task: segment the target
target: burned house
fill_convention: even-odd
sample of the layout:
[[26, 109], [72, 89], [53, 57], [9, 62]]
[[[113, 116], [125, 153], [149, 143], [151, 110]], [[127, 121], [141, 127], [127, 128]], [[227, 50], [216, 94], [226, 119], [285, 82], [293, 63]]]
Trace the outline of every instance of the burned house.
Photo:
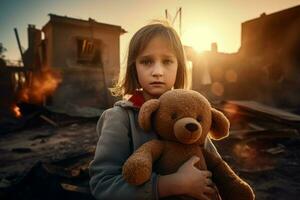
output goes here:
[[249, 57], [264, 57], [266, 63], [271, 65], [276, 62], [287, 62], [288, 59], [290, 63], [287, 64], [298, 64], [299, 66], [300, 60], [299, 56], [300, 42], [300, 5], [298, 6], [267, 15], [266, 13], [261, 14], [260, 17], [247, 21], [242, 23], [241, 43], [241, 47], [239, 51], [242, 54]]
[[291, 8], [274, 13], [268, 15], [264, 13], [258, 18], [242, 23], [242, 28], [241, 47], [239, 52], [244, 59], [243, 60], [252, 62], [252, 67], [261, 72], [265, 89], [270, 99], [278, 99], [273, 103], [277, 106], [290, 107], [295, 107], [299, 106], [300, 95], [297, 95], [299, 89], [300, 61], [300, 6]]
[[15, 109], [17, 109], [17, 104], [21, 102], [45, 106], [49, 109], [75, 115], [80, 115], [95, 116], [99, 115], [102, 109], [111, 106], [115, 100], [110, 94], [108, 89], [118, 77], [120, 66], [120, 35], [127, 32], [119, 26], [108, 24], [98, 22], [92, 19], [84, 20], [50, 14], [50, 20], [43, 26], [41, 30], [32, 25], [28, 26], [28, 49], [23, 53], [16, 28], [15, 32], [21, 55], [23, 66], [1, 66], [1, 74], [3, 75], [0, 82], [0, 87], [4, 92], [1, 97], [0, 112], [2, 117], [16, 115]]
[[196, 89], [205, 92], [210, 99], [226, 100], [230, 99], [243, 100], [254, 100], [271, 105], [279, 107], [293, 108], [299, 106], [300, 98], [297, 91], [299, 91], [300, 59], [300, 6], [296, 6], [285, 10], [269, 14], [264, 13], [259, 17], [242, 23], [241, 40], [241, 46], [238, 52], [230, 54], [222, 53], [215, 51], [209, 51], [202, 54], [202, 58], [198, 57], [197, 63], [201, 63], [197, 68], [202, 68], [206, 65], [209, 70], [211, 84], [203, 85], [195, 85]]
[[107, 88], [112, 86], [113, 81], [117, 79], [120, 67], [120, 35], [127, 32], [119, 26], [108, 24], [98, 22], [92, 19], [84, 20], [61, 16], [50, 14], [50, 19], [42, 29], [44, 36], [43, 40], [44, 44], [43, 65], [59, 70], [62, 75], [62, 82], [51, 98], [49, 104], [55, 106], [69, 105], [86, 106], [99, 108], [103, 108], [112, 104], [112, 100], [109, 96]]

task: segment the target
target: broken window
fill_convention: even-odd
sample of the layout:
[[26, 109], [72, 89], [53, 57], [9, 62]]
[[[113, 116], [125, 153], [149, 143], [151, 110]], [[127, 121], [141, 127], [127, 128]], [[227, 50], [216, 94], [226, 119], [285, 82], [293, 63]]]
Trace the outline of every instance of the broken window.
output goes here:
[[82, 39], [78, 39], [77, 42], [77, 62], [81, 64], [101, 64], [101, 53], [100, 48], [99, 41], [94, 40]]

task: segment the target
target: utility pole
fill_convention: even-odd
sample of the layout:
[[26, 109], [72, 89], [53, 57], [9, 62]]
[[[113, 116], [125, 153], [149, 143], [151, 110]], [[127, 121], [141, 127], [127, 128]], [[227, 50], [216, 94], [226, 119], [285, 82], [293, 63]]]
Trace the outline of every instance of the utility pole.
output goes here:
[[20, 53], [24, 68], [25, 67], [27, 67], [29, 66], [26, 66], [24, 60], [24, 56], [21, 45], [18, 33], [17, 28], [14, 28], [14, 30], [17, 41], [18, 46]]
[[170, 21], [172, 26], [173, 26], [178, 16], [179, 18], [179, 28], [178, 26], [179, 30], [179, 34], [181, 37], [182, 33], [182, 7], [180, 7], [176, 12], [175, 17], [172, 19], [170, 19], [168, 18], [172, 16], [169, 16], [168, 11], [169, 10], [165, 9], [165, 16], [166, 20]]

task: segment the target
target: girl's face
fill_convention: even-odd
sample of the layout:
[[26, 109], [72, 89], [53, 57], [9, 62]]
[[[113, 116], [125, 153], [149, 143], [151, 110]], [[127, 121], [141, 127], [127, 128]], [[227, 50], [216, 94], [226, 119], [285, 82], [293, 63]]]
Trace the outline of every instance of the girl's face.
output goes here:
[[151, 39], [145, 49], [138, 55], [135, 63], [136, 67], [139, 84], [143, 88], [143, 92], [145, 100], [148, 100], [153, 98], [157, 98], [165, 92], [171, 89], [175, 84], [178, 65], [177, 59], [173, 51], [166, 40], [160, 36], [157, 36]]

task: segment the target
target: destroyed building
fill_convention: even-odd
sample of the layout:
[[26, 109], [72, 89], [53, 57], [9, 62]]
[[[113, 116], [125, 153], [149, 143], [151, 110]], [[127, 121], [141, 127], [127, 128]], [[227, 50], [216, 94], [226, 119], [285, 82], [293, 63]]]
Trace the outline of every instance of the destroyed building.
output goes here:
[[50, 19], [42, 29], [44, 33], [45, 53], [43, 57], [44, 65], [59, 69], [63, 76], [63, 81], [55, 92], [52, 97], [52, 105], [57, 106], [68, 104], [74, 104], [80, 106], [85, 106], [100, 107], [104, 108], [113, 104], [107, 93], [107, 88], [112, 86], [112, 81], [117, 79], [120, 68], [120, 35], [127, 32], [119, 26], [108, 24], [98, 22], [92, 19], [84, 20], [61, 16], [50, 14]]
[[269, 14], [263, 13], [258, 18], [252, 19], [242, 23], [241, 34], [241, 47], [239, 52], [250, 57], [261, 57], [262, 55], [267, 59], [272, 59], [268, 56], [272, 56], [273, 60], [274, 58], [284, 56], [280, 59], [283, 59], [288, 56], [293, 62], [297, 62], [299, 65], [300, 59], [295, 55], [299, 55], [300, 43], [299, 45], [300, 37], [299, 39], [300, 27], [300, 5], [295, 7]]
[[[81, 116], [85, 111], [95, 116], [100, 114], [98, 110], [111, 106], [115, 100], [108, 91], [108, 89], [118, 77], [120, 66], [120, 35], [126, 32], [121, 26], [114, 25], [98, 22], [90, 18], [87, 20], [77, 19], [69, 17], [49, 14], [50, 19], [41, 29], [37, 29], [34, 25], [28, 25], [28, 49], [23, 53], [16, 29], [15, 30], [23, 63], [23, 67], [14, 67], [10, 66], [1, 68], [6, 78], [4, 82], [0, 86], [4, 89], [10, 88], [9, 95], [5, 95], [4, 99], [6, 103], [1, 106], [0, 110], [7, 110], [3, 114], [11, 112], [7, 108], [16, 103], [23, 101], [31, 103], [46, 105], [55, 110], [70, 114], [74, 111]], [[40, 93], [38, 98], [36, 93]]]
[[218, 52], [216, 50], [208, 51], [197, 57], [193, 70], [200, 71], [192, 76], [197, 78], [198, 74], [205, 69], [209, 69], [209, 82], [194, 85], [194, 89], [204, 92], [211, 99], [225, 100], [230, 99], [245, 100], [250, 99], [278, 107], [285, 107], [290, 108], [299, 107], [300, 97], [298, 94], [300, 82], [299, 83], [300, 65], [300, 6], [296, 6], [285, 10], [269, 14], [263, 13], [260, 17], [243, 22], [241, 28], [241, 46], [238, 52], [230, 54]]

